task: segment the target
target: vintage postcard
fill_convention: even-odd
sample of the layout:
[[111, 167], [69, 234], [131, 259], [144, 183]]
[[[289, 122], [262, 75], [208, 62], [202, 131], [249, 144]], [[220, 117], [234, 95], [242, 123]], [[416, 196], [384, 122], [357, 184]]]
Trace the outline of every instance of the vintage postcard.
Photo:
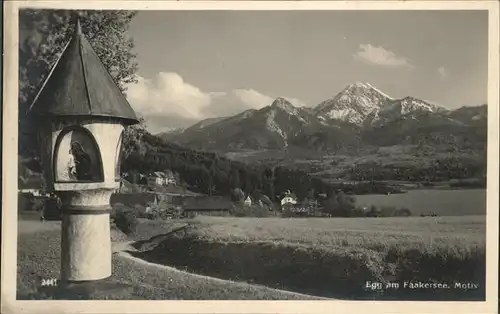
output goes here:
[[343, 312], [439, 313], [496, 313], [498, 298], [498, 196], [499, 4], [495, 1], [238, 2], [154, 1], [7, 1], [4, 8], [2, 267], [2, 313], [320, 313]]

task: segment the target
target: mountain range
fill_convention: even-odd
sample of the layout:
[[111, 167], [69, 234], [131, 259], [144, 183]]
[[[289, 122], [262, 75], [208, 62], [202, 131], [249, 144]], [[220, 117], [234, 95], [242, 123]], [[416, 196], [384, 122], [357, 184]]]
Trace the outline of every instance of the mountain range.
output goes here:
[[257, 110], [252, 109], [230, 117], [220, 117], [203, 120], [186, 129], [159, 134], [163, 139], [193, 148], [221, 152], [244, 150], [277, 149], [282, 150], [292, 147], [323, 152], [332, 151], [336, 152], [358, 150], [363, 147], [411, 144], [442, 145], [460, 150], [465, 149], [474, 150], [483, 149], [486, 144], [487, 122], [487, 106], [465, 107], [455, 110], [448, 110], [438, 105], [410, 96], [399, 99], [393, 98], [366, 82], [358, 82], [348, 86], [332, 98], [324, 101], [313, 107], [296, 107], [284, 98], [277, 98], [269, 105]]

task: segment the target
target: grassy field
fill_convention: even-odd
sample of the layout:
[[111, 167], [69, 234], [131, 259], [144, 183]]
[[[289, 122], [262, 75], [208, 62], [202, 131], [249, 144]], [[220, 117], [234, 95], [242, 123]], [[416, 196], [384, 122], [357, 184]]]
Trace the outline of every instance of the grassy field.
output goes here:
[[[312, 218], [305, 219], [265, 218], [240, 218], [199, 216], [193, 219], [162, 221], [141, 220], [135, 234], [128, 238], [117, 230], [113, 231], [112, 239], [114, 243], [133, 240], [135, 249], [113, 254], [113, 276], [108, 280], [112, 283], [126, 286], [117, 292], [102, 293], [82, 292], [79, 298], [85, 299], [308, 299], [302, 293], [322, 297], [348, 299], [443, 300], [479, 300], [484, 298], [485, 264], [485, 216], [386, 218]], [[18, 272], [17, 277], [18, 299], [52, 298], [50, 294], [40, 290], [40, 279], [59, 278], [60, 248], [60, 222], [22, 221], [19, 226]], [[396, 282], [402, 284], [406, 282], [447, 283], [450, 289], [374, 289], [365, 287], [367, 282], [387, 283]], [[479, 284], [477, 289], [467, 290], [454, 288], [454, 282]], [[183, 231], [171, 232], [186, 227]], [[216, 278], [199, 276], [206, 275]]]
[[[208, 300], [246, 299], [283, 300], [292, 299], [297, 300], [318, 299], [313, 297], [280, 291], [263, 286], [250, 284], [243, 282], [234, 282], [199, 276], [170, 268], [145, 263], [127, 254], [114, 253], [112, 258], [113, 274], [106, 283], [119, 288], [103, 291], [85, 287], [71, 294], [58, 292], [53, 289], [40, 287], [41, 279], [59, 278], [60, 272], [60, 222], [41, 222], [33, 221], [19, 221], [17, 283], [17, 291], [18, 299], [60, 299], [133, 300]], [[113, 243], [132, 239], [113, 229], [112, 236]], [[169, 232], [172, 228], [176, 228], [178, 224], [171, 225], [165, 222], [153, 229], [160, 232]], [[143, 236], [149, 238], [153, 233], [147, 233], [144, 223], [139, 229]]]
[[[485, 245], [485, 216], [451, 217], [377, 218], [299, 219], [268, 218], [264, 219], [246, 218], [200, 217], [193, 219], [194, 227], [188, 231], [164, 238], [152, 248], [135, 255], [149, 261], [183, 267], [191, 271], [223, 278], [249, 281], [277, 288], [323, 296], [353, 299], [389, 298], [396, 299], [481, 299], [484, 293]], [[432, 283], [446, 283], [451, 289], [431, 290], [374, 290], [366, 288], [366, 281], [383, 283], [413, 281]], [[456, 282], [471, 282], [479, 284], [479, 289], [466, 291], [452, 288]], [[153, 233], [151, 226], [148, 232]]]
[[[330, 219], [320, 218], [297, 219], [291, 218], [269, 218], [265, 219], [243, 218], [199, 216], [192, 221], [199, 226], [194, 231], [197, 237], [218, 241], [268, 241], [301, 244], [312, 246], [330, 247], [343, 246], [355, 246], [370, 249], [377, 249], [388, 248], [395, 245], [406, 246], [424, 246], [428, 249], [458, 246], [462, 248], [467, 248], [484, 245], [485, 227], [485, 216], [453, 217], [425, 217], [401, 218], [397, 217], [376, 219], [370, 218], [334, 218]], [[158, 221], [152, 224], [159, 225]]]

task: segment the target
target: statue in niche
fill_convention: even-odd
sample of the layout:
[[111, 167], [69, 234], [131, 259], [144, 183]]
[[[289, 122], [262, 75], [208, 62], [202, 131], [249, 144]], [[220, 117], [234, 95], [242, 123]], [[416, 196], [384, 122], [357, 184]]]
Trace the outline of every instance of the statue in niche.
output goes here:
[[76, 175], [76, 167], [73, 154], [71, 148], [69, 151], [69, 157], [67, 165], [67, 169], [65, 177], [66, 177], [70, 180], [75, 181], [73, 180], [77, 180]]
[[68, 154], [70, 154], [67, 169], [68, 167], [68, 175], [71, 180], [92, 180], [91, 165], [92, 167], [90, 155], [84, 149], [80, 142], [75, 141], [71, 143], [71, 147]]
[[58, 140], [57, 149], [55, 156], [55, 165], [54, 169], [55, 175], [55, 180], [59, 182], [102, 182], [103, 178], [103, 172], [98, 147], [92, 138], [92, 135], [83, 129], [71, 129], [67, 132], [63, 132]]

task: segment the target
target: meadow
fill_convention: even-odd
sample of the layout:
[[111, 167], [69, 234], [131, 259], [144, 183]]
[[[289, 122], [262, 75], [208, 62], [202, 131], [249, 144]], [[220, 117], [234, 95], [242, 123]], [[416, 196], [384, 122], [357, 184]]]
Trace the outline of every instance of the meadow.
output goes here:
[[[112, 258], [113, 275], [104, 281], [106, 285], [116, 286], [116, 289], [103, 290], [91, 285], [82, 287], [69, 293], [64, 288], [56, 287], [41, 287], [41, 279], [60, 278], [60, 251], [61, 247], [60, 230], [60, 221], [42, 222], [34, 220], [20, 220], [18, 226], [17, 279], [17, 300], [45, 300], [49, 299], [76, 300], [239, 300], [245, 299], [250, 300], [307, 300], [319, 298], [284, 291], [280, 291], [263, 286], [249, 284], [244, 282], [234, 282], [199, 276], [186, 272], [171, 268], [145, 263], [123, 252], [114, 252]], [[135, 237], [128, 237], [115, 228], [112, 228], [111, 238], [114, 247], [125, 241], [141, 239], [139, 234]], [[173, 228], [177, 227], [178, 223], [169, 224], [165, 222], [157, 231], [168, 232]]]
[[[78, 298], [105, 299], [307, 299], [313, 296], [339, 299], [438, 300], [484, 300], [485, 268], [485, 216], [373, 218], [266, 218], [198, 216], [190, 219], [152, 220], [141, 219], [134, 233], [127, 237], [113, 226], [112, 241], [117, 244], [133, 240], [132, 246], [121, 253], [113, 254], [113, 275], [110, 279], [112, 283], [128, 287], [119, 292], [106, 295], [84, 292]], [[50, 292], [39, 291], [40, 278], [59, 278], [60, 223], [21, 220], [19, 225], [18, 270], [17, 278], [18, 297], [22, 299], [39, 298], [55, 298]], [[449, 289], [385, 289], [387, 283], [398, 283], [402, 286], [404, 282], [449, 284]], [[474, 289], [455, 288], [454, 283], [476, 283], [479, 287]], [[376, 288], [373, 283], [382, 285]], [[145, 264], [140, 260], [152, 263]]]
[[[138, 246], [139, 252], [136, 256], [152, 262], [184, 268], [190, 271], [220, 278], [257, 283], [276, 288], [321, 296], [348, 299], [430, 299], [449, 300], [480, 299], [484, 297], [485, 265], [485, 216], [388, 218], [334, 218], [330, 219], [312, 218], [303, 219], [269, 218], [261, 219], [199, 216], [193, 219], [189, 230], [167, 236], [146, 249], [141, 249], [145, 242]], [[366, 282], [377, 282], [383, 285], [394, 282], [402, 283], [409, 282], [446, 283], [450, 289], [374, 289], [366, 286]], [[479, 284], [479, 288], [474, 290], [454, 289], [455, 282], [471, 282]], [[147, 231], [154, 234], [151, 227]]]

